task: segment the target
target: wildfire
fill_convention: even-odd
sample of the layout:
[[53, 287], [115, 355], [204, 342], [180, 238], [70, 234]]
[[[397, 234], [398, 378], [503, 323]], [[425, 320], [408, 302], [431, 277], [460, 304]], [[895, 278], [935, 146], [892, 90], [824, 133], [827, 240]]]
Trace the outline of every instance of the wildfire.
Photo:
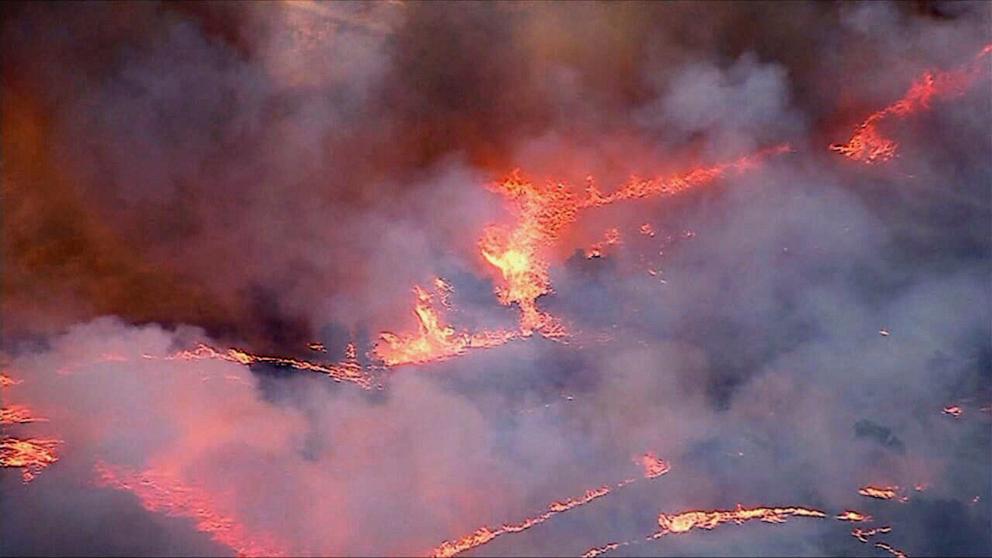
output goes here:
[[601, 555], [618, 548], [627, 544], [625, 543], [610, 543], [600, 547], [596, 547], [589, 550], [585, 552], [582, 556], [582, 558], [594, 558]]
[[145, 509], [151, 512], [161, 512], [173, 517], [186, 517], [196, 520], [196, 530], [209, 534], [213, 540], [234, 550], [238, 556], [275, 556], [285, 554], [270, 538], [255, 535], [230, 515], [218, 511], [215, 499], [202, 490], [186, 485], [171, 475], [157, 471], [132, 472], [121, 468], [115, 468], [103, 463], [97, 463], [96, 470], [98, 484], [131, 492], [138, 498]]
[[7, 437], [0, 440], [0, 467], [15, 468], [21, 468], [22, 479], [26, 483], [32, 480], [45, 468], [57, 462], [59, 458], [55, 452], [56, 448], [61, 444], [60, 440], [41, 438], [20, 439], [11, 437]]
[[570, 498], [550, 504], [545, 512], [517, 523], [504, 524], [494, 529], [487, 527], [480, 528], [471, 534], [453, 541], [443, 541], [439, 546], [432, 550], [430, 555], [435, 558], [446, 557], [451, 557], [489, 542], [495, 538], [507, 533], [518, 533], [540, 524], [557, 515], [607, 495], [610, 491], [610, 487], [605, 486], [595, 489], [587, 490], [585, 494], [578, 498]]
[[[567, 185], [559, 182], [536, 184], [524, 179], [517, 171], [491, 188], [507, 200], [515, 219], [515, 225], [492, 225], [486, 228], [480, 243], [481, 256], [498, 272], [496, 291], [501, 304], [508, 306], [516, 304], [521, 311], [520, 328], [523, 336], [536, 332], [547, 337], [562, 337], [567, 333], [563, 325], [555, 318], [537, 307], [537, 298], [552, 292], [546, 251], [555, 244], [563, 230], [576, 221], [580, 210], [603, 206], [619, 201], [663, 195], [671, 195], [708, 184], [731, 173], [739, 173], [756, 167], [767, 157], [792, 151], [788, 144], [781, 144], [729, 162], [706, 167], [698, 167], [680, 175], [646, 180], [633, 179], [610, 194], [603, 194], [590, 182], [584, 198], [577, 197]], [[619, 233], [607, 233], [606, 243], [619, 242]], [[601, 254], [601, 246], [589, 253], [595, 256], [597, 251]]]
[[[434, 296], [423, 288], [415, 285], [416, 304], [414, 312], [418, 322], [418, 333], [401, 335], [387, 332], [380, 333], [380, 341], [374, 349], [375, 355], [388, 366], [436, 361], [463, 354], [469, 349], [496, 347], [505, 343], [517, 336], [514, 332], [502, 331], [484, 331], [473, 334], [459, 333], [452, 327], [444, 323], [440, 310], [435, 307]], [[442, 308], [450, 308], [446, 298], [452, 290], [448, 284], [439, 279], [435, 283]]]
[[549, 273], [549, 264], [543, 253], [558, 237], [562, 230], [576, 220], [579, 207], [578, 200], [563, 183], [535, 184], [522, 178], [519, 173], [515, 172], [492, 188], [511, 202], [511, 210], [515, 213], [516, 223], [513, 227], [492, 225], [486, 228], [480, 243], [482, 257], [499, 272], [497, 295], [502, 305], [517, 304], [521, 311], [520, 326], [522, 333], [528, 336], [535, 331], [552, 338], [565, 335], [564, 327], [552, 316], [538, 309], [536, 303], [537, 298], [552, 291]]
[[884, 550], [896, 558], [908, 558], [906, 554], [902, 551], [898, 549], [893, 547], [887, 543], [883, 542], [879, 542], [875, 544], [875, 547]]
[[182, 351], [166, 359], [198, 360], [203, 359], [218, 359], [241, 364], [246, 366], [258, 363], [262, 363], [293, 368], [299, 370], [315, 372], [327, 375], [336, 382], [351, 382], [365, 389], [371, 389], [374, 385], [373, 379], [363, 370], [352, 351], [345, 361], [340, 363], [327, 365], [291, 358], [256, 355], [233, 348], [221, 351], [204, 344], [199, 344], [192, 350]]
[[850, 510], [847, 510], [842, 513], [837, 515], [836, 519], [841, 521], [856, 522], [862, 522], [871, 521], [871, 516], [866, 515], [859, 512]]
[[651, 479], [656, 478], [669, 472], [670, 470], [670, 465], [664, 460], [656, 456], [652, 453], [648, 452], [640, 456], [638, 460], [643, 469], [644, 478]]
[[886, 526], [869, 529], [853, 528], [851, 534], [854, 537], [863, 543], [868, 543], [869, 538], [878, 534], [887, 534], [892, 531], [891, 527]]
[[802, 517], [823, 518], [827, 517], [824, 512], [810, 508], [796, 507], [771, 508], [767, 507], [745, 508], [739, 504], [735, 510], [689, 511], [672, 515], [661, 513], [658, 518], [658, 522], [660, 529], [652, 538], [658, 538], [667, 534], [685, 533], [693, 529], [703, 529], [710, 530], [724, 523], [730, 523], [741, 524], [748, 521], [757, 520], [768, 523], [784, 523], [787, 517], [793, 516]]
[[0, 373], [0, 388], [4, 388], [19, 384], [21, 383], [21, 380], [17, 380], [12, 378], [4, 373]]
[[964, 412], [960, 406], [956, 405], [950, 405], [943, 408], [942, 412], [956, 419], [961, 417]]
[[[624, 479], [611, 487], [605, 485], [595, 489], [587, 490], [583, 496], [552, 502], [544, 512], [520, 522], [504, 524], [496, 528], [482, 527], [471, 534], [452, 541], [444, 541], [430, 553], [431, 557], [450, 557], [485, 544], [503, 534], [520, 532], [544, 522], [557, 515], [607, 495], [613, 490], [617, 490], [636, 482], [636, 479]], [[644, 466], [644, 479], [654, 479], [670, 471], [668, 463], [650, 453], [646, 453], [634, 461]], [[611, 543], [616, 545], [611, 548], [601, 547], [593, 557], [628, 543]]]
[[854, 133], [847, 143], [830, 145], [829, 149], [853, 160], [868, 164], [881, 163], [889, 160], [896, 155], [898, 144], [881, 133], [877, 126], [883, 121], [891, 117], [903, 118], [923, 110], [929, 109], [932, 101], [936, 99], [953, 97], [962, 94], [975, 80], [981, 67], [977, 62], [992, 51], [991, 44], [982, 49], [972, 62], [957, 69], [945, 72], [926, 71], [899, 100], [872, 114], [856, 128]]
[[[860, 495], [877, 499], [888, 500], [898, 497], [899, 486], [884, 486], [880, 487], [869, 485], [862, 487], [857, 491]], [[899, 497], [899, 501], [905, 501], [905, 497]]]
[[39, 417], [34, 417], [30, 408], [22, 405], [12, 405], [0, 409], [0, 425], [23, 424], [34, 422], [41, 422], [47, 420]]

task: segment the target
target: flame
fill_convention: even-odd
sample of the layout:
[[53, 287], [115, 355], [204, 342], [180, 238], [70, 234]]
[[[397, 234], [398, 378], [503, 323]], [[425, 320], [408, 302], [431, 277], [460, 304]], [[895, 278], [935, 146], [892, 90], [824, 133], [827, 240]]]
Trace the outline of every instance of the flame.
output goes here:
[[[788, 144], [781, 144], [729, 162], [706, 167], [698, 167], [680, 175], [647, 180], [633, 179], [612, 193], [603, 195], [591, 181], [583, 199], [577, 196], [562, 182], [533, 183], [523, 178], [517, 170], [490, 188], [503, 196], [515, 218], [514, 225], [489, 225], [485, 230], [479, 244], [482, 257], [498, 273], [496, 290], [500, 303], [507, 306], [516, 304], [521, 311], [520, 328], [524, 336], [536, 332], [551, 338], [567, 336], [566, 328], [555, 318], [537, 307], [537, 298], [552, 292], [549, 271], [550, 265], [545, 252], [556, 243], [563, 231], [577, 220], [580, 210], [603, 206], [619, 201], [663, 195], [671, 195], [708, 184], [733, 172], [743, 172], [756, 167], [767, 157], [792, 151]], [[619, 240], [619, 232], [607, 238]]]
[[22, 405], [11, 405], [0, 409], [0, 425], [23, 424], [34, 422], [41, 422], [46, 421], [46, 419], [33, 416], [31, 409]]
[[[497, 537], [507, 533], [517, 533], [542, 523], [555, 516], [607, 495], [613, 490], [618, 490], [636, 482], [636, 479], [624, 479], [611, 487], [605, 485], [595, 489], [589, 489], [581, 497], [552, 502], [543, 513], [526, 519], [518, 523], [507, 523], [496, 528], [482, 527], [471, 534], [452, 541], [444, 541], [429, 554], [433, 557], [450, 557], [485, 544]], [[656, 478], [670, 471], [668, 463], [650, 453], [642, 454], [640, 463], [645, 467], [644, 476], [648, 479]], [[613, 549], [601, 547], [595, 556]], [[613, 543], [620, 547], [628, 543]]]
[[[204, 344], [199, 344], [192, 350], [182, 351], [165, 359], [189, 360], [215, 359], [228, 361], [248, 366], [253, 364], [260, 363], [289, 367], [299, 370], [315, 372], [327, 375], [336, 382], [348, 382], [353, 383], [365, 389], [370, 389], [375, 386], [373, 380], [358, 363], [353, 350], [342, 363], [325, 365], [291, 358], [257, 355], [233, 348], [222, 351]], [[154, 358], [146, 354], [144, 358]]]
[[[877, 486], [867, 485], [859, 489], [858, 493], [863, 496], [885, 500], [889, 500], [897, 497], [899, 488], [898, 486]], [[905, 497], [899, 497], [899, 501], [905, 501]]]
[[608, 543], [608, 544], [590, 549], [583, 554], [581, 558], [594, 558], [601, 555], [618, 548], [627, 544], [628, 543]]
[[962, 416], [964, 411], [960, 406], [956, 405], [950, 405], [943, 408], [942, 412], [956, 419]]
[[827, 517], [824, 512], [810, 508], [796, 507], [771, 508], [767, 507], [745, 508], [739, 504], [735, 510], [689, 511], [672, 515], [661, 513], [658, 518], [660, 531], [651, 537], [656, 538], [671, 533], [684, 533], [694, 529], [703, 529], [710, 530], [724, 523], [730, 523], [741, 524], [747, 521], [756, 520], [769, 523], [784, 523], [787, 517], [794, 516], [802, 517], [823, 518]]
[[56, 439], [36, 438], [20, 439], [11, 437], [7, 437], [0, 440], [0, 467], [21, 468], [23, 482], [27, 483], [34, 479], [43, 469], [55, 463], [59, 459], [55, 451], [62, 442]]
[[4, 388], [16, 385], [21, 383], [21, 380], [14, 379], [4, 373], [0, 373], [0, 388]]
[[862, 522], [871, 521], [871, 516], [855, 511], [847, 510], [842, 513], [838, 515], [834, 518], [841, 521], [858, 522]]
[[875, 544], [875, 547], [884, 550], [896, 558], [908, 558], [906, 554], [902, 551], [898, 549], [893, 547], [887, 543], [883, 542], [879, 542]]
[[851, 533], [851, 535], [863, 543], [869, 543], [868, 539], [873, 536], [879, 534], [886, 534], [891, 532], [893, 528], [887, 526], [868, 529], [854, 528]]
[[317, 342], [311, 342], [307, 344], [307, 348], [313, 351], [318, 352], [326, 352], [326, 347], [324, 344]]
[[[380, 333], [380, 341], [374, 349], [375, 355], [384, 363], [389, 366], [437, 361], [463, 354], [469, 349], [496, 347], [505, 343], [517, 336], [514, 332], [502, 331], [484, 331], [472, 334], [459, 333], [452, 327], [444, 323], [441, 313], [434, 305], [434, 295], [419, 286], [415, 286], [416, 304], [414, 312], [418, 322], [418, 333], [401, 335], [387, 332]], [[448, 300], [452, 288], [441, 279], [436, 279], [435, 284], [442, 308], [450, 307]]]
[[945, 72], [927, 71], [913, 83], [903, 97], [886, 107], [872, 114], [857, 127], [854, 133], [847, 143], [830, 145], [829, 149], [853, 160], [868, 164], [885, 162], [896, 156], [898, 145], [895, 141], [884, 136], [878, 129], [879, 124], [890, 117], [903, 118], [923, 110], [929, 109], [931, 101], [941, 98], [950, 98], [964, 93], [975, 80], [981, 67], [977, 62], [992, 51], [992, 44], [982, 49], [972, 62], [957, 69]]
[[229, 514], [220, 512], [215, 498], [206, 492], [184, 484], [169, 474], [160, 471], [150, 470], [134, 472], [99, 463], [95, 466], [98, 484], [134, 493], [145, 509], [151, 512], [162, 512], [171, 517], [186, 517], [196, 520], [196, 530], [209, 534], [213, 540], [234, 550], [238, 556], [275, 556], [285, 554], [270, 538], [255, 535]]
[[430, 555], [436, 558], [451, 557], [489, 542], [495, 538], [507, 533], [518, 533], [540, 524], [557, 515], [595, 500], [609, 494], [611, 489], [605, 485], [596, 489], [587, 490], [585, 494], [578, 498], [570, 498], [550, 504], [545, 512], [522, 521], [518, 523], [504, 524], [496, 528], [482, 527], [471, 534], [453, 541], [443, 541], [439, 546], [432, 550]]
[[643, 469], [644, 478], [649, 479], [656, 478], [669, 472], [670, 468], [668, 462], [658, 457], [652, 453], [648, 452], [639, 457], [639, 462]]

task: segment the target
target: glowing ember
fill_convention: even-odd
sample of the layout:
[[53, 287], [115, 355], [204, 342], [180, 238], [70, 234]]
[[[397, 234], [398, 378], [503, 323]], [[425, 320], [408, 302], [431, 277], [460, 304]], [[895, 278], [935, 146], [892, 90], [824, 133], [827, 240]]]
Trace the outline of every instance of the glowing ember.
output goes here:
[[[437, 361], [465, 353], [468, 349], [487, 348], [502, 345], [517, 336], [514, 332], [500, 331], [484, 331], [473, 334], [459, 333], [452, 327], [444, 323], [441, 313], [435, 306], [433, 295], [417, 285], [414, 289], [417, 298], [414, 312], [418, 322], [418, 333], [401, 335], [387, 332], [380, 333], [380, 339], [373, 351], [376, 356], [388, 366]], [[437, 286], [442, 309], [447, 307], [446, 298], [450, 291], [450, 287], [442, 281], [438, 280]]]
[[317, 352], [326, 352], [326, 348], [324, 344], [317, 342], [312, 342], [307, 344], [307, 348], [311, 350]]
[[884, 550], [896, 558], [908, 558], [906, 554], [902, 551], [884, 542], [879, 542], [875, 544], [875, 547]]
[[943, 408], [942, 412], [956, 419], [961, 417], [964, 411], [960, 406], [956, 405], [950, 405]]
[[856, 528], [852, 529], [851, 535], [863, 543], [869, 543], [869, 538], [878, 534], [886, 534], [892, 531], [891, 527], [886, 526], [882, 527], [868, 529]]
[[645, 223], [640, 226], [639, 231], [641, 234], [650, 237], [655, 237], [655, 232], [652, 227], [649, 223]]
[[765, 507], [745, 508], [740, 505], [734, 510], [696, 511], [690, 511], [672, 515], [661, 513], [658, 518], [660, 531], [651, 537], [658, 538], [667, 534], [685, 533], [693, 529], [703, 529], [710, 530], [724, 523], [730, 523], [741, 524], [748, 521], [757, 520], [768, 523], [784, 523], [787, 517], [793, 516], [819, 518], [825, 518], [827, 514], [818, 510], [800, 507], [769, 508]]
[[981, 67], [977, 62], [991, 51], [987, 45], [978, 55], [974, 61], [958, 69], [946, 72], [927, 71], [912, 85], [903, 97], [892, 104], [872, 114], [857, 127], [852, 137], [844, 144], [832, 144], [828, 148], [853, 160], [868, 164], [878, 163], [888, 161], [896, 155], [898, 143], [882, 135], [878, 127], [881, 122], [891, 117], [902, 118], [930, 108], [930, 103], [936, 99], [953, 97], [962, 94], [975, 80]]
[[836, 519], [841, 521], [858, 522], [862, 522], [871, 521], [871, 516], [866, 515], [859, 512], [850, 510], [846, 510], [846, 511], [836, 516]]
[[24, 424], [34, 422], [41, 422], [47, 420], [39, 417], [34, 417], [30, 409], [22, 405], [11, 405], [0, 409], [0, 424], [4, 425], [17, 424]]
[[0, 467], [15, 468], [22, 468], [22, 479], [26, 483], [34, 479], [40, 471], [58, 461], [55, 449], [61, 444], [61, 440], [38, 438], [19, 439], [8, 437], [0, 440]]
[[99, 484], [134, 493], [145, 509], [151, 512], [161, 512], [169, 516], [195, 519], [197, 530], [209, 534], [213, 540], [232, 549], [240, 556], [276, 556], [285, 554], [270, 538], [259, 536], [251, 532], [231, 515], [220, 511], [214, 498], [204, 491], [186, 485], [169, 474], [157, 471], [132, 472], [100, 463], [95, 466]]
[[638, 460], [643, 469], [644, 478], [651, 479], [656, 478], [669, 472], [670, 470], [670, 465], [664, 460], [649, 452], [642, 455], [638, 458]]

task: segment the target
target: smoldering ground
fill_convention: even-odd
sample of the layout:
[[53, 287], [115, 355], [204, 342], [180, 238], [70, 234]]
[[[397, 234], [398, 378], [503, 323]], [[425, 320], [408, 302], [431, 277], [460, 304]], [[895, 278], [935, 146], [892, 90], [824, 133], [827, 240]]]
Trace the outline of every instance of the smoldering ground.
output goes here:
[[[7, 433], [60, 436], [62, 459], [29, 484], [3, 471], [3, 554], [223, 554], [231, 551], [195, 530], [193, 520], [146, 512], [133, 495], [94, 486], [93, 464], [104, 461], [132, 469], [163, 468], [215, 495], [216, 504], [255, 533], [272, 535], [289, 554], [416, 554], [482, 526], [517, 520], [586, 489], [638, 474], [630, 457], [650, 450], [672, 462], [671, 472], [479, 549], [480, 554], [579, 554], [593, 546], [650, 535], [658, 513], [752, 505], [807, 505], [833, 513], [857, 508], [894, 527], [887, 540], [911, 555], [990, 554], [989, 417], [978, 409], [990, 400], [989, 261], [990, 197], [988, 76], [968, 93], [896, 125], [902, 156], [886, 167], [861, 167], [825, 151], [869, 113], [899, 97], [922, 70], [965, 61], [990, 40], [988, 4], [633, 4], [551, 4], [151, 4], [19, 5], [3, 15], [3, 334], [8, 368], [25, 382], [3, 391], [5, 401], [25, 401], [49, 422], [10, 427]], [[280, 354], [303, 353], [306, 341], [324, 340], [333, 351], [358, 334], [413, 327], [410, 288], [440, 274], [452, 281], [461, 326], [513, 322], [513, 310], [498, 306], [475, 244], [484, 225], [509, 218], [485, 184], [517, 167], [535, 179], [597, 180], [605, 189], [634, 173], [651, 176], [728, 158], [784, 140], [795, 149], [754, 171], [675, 198], [639, 201], [584, 213], [553, 256], [554, 293], [538, 300], [577, 333], [566, 346], [536, 337], [452, 360], [390, 371], [382, 391], [366, 393], [321, 377], [213, 361], [190, 363], [158, 359], [200, 340]], [[632, 555], [861, 555], [871, 551], [838, 522], [794, 519], [787, 524], [729, 527], [628, 547]], [[855, 491], [867, 483], [928, 484], [907, 503], [867, 501]], [[614, 226], [623, 239], [600, 259], [574, 255]], [[943, 405], [969, 400], [959, 421], [941, 414]], [[104, 354], [124, 354], [128, 362], [101, 362]], [[645, 222], [659, 232], [654, 238], [638, 233]]]

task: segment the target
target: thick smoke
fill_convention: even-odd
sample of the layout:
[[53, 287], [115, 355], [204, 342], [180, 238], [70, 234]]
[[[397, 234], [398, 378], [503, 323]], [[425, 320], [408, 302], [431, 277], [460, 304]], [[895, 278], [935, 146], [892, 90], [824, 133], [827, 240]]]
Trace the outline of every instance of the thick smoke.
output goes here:
[[[61, 460], [25, 486], [16, 471], [0, 470], [0, 555], [231, 554], [190, 520], [144, 511], [136, 496], [95, 484], [95, 464], [165, 471], [212, 494], [217, 508], [293, 555], [419, 555], [445, 540], [540, 512], [552, 501], [639, 474], [631, 458], [648, 450], [672, 462], [672, 471], [475, 551], [487, 555], [575, 555], [608, 542], [642, 538], [655, 530], [657, 513], [751, 505], [804, 505], [828, 511], [861, 510], [894, 529], [885, 539], [911, 556], [992, 554], [989, 405], [992, 398], [990, 83], [987, 69], [968, 93], [886, 128], [900, 141], [900, 158], [880, 167], [859, 165], [827, 151], [869, 113], [900, 97], [921, 71], [967, 63], [992, 37], [992, 7], [983, 3], [695, 3], [22, 4], [3, 14], [3, 368], [24, 383], [4, 390], [4, 402], [25, 403], [49, 421], [11, 427], [5, 434], [61, 437]], [[455, 287], [453, 321], [465, 328], [513, 324], [514, 310], [499, 306], [476, 244], [486, 224], [512, 219], [485, 185], [518, 167], [527, 177], [612, 188], [632, 175], [655, 176], [730, 159], [784, 141], [794, 149], [759, 168], [674, 197], [625, 202], [584, 212], [551, 256], [554, 291], [538, 304], [563, 318], [575, 336], [564, 345], [537, 336], [447, 361], [388, 371], [382, 389], [367, 392], [311, 374], [219, 361], [182, 361], [165, 358], [198, 342], [299, 356], [311, 340], [325, 342], [333, 355], [352, 339], [365, 351], [376, 331], [413, 329], [411, 287], [443, 276]], [[622, 552], [647, 555], [864, 555], [877, 550], [852, 538], [847, 523], [796, 519], [785, 525], [730, 526], [626, 547]], [[865, 484], [898, 484], [913, 496], [906, 504], [868, 500], [856, 493]], [[622, 240], [591, 260], [581, 251], [617, 227]], [[966, 410], [959, 420], [940, 413], [953, 402]]]

